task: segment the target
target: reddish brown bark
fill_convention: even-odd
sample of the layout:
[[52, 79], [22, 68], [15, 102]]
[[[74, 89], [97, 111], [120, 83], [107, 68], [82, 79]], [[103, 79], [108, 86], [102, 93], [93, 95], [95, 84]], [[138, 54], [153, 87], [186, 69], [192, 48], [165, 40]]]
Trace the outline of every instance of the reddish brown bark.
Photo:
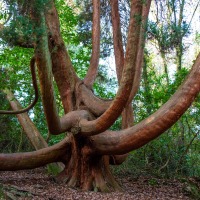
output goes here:
[[96, 136], [93, 136], [91, 140], [93, 144], [96, 148], [97, 152], [103, 154], [122, 154], [141, 147], [146, 144], [160, 135], [175, 123], [187, 109], [191, 104], [200, 91], [200, 83], [199, 79], [200, 73], [200, 54], [199, 54], [194, 64], [190, 73], [187, 78], [174, 95], [170, 99], [167, 103], [166, 103], [156, 112], [141, 122], [134, 126], [130, 128], [120, 131], [113, 132], [109, 131], [100, 134]]
[[98, 72], [99, 59], [100, 53], [100, 0], [93, 0], [93, 20], [92, 37], [92, 54], [90, 62], [90, 65], [87, 73], [84, 79], [84, 83], [87, 87], [92, 88], [92, 86], [94, 82]]
[[33, 17], [35, 24], [39, 30], [43, 30], [41, 32], [37, 33], [38, 32], [35, 33], [38, 40], [36, 41], [35, 48], [35, 54], [38, 71], [42, 100], [45, 114], [50, 134], [51, 133], [61, 132], [60, 131], [60, 120], [58, 114], [55, 97], [53, 83], [52, 66], [50, 53], [48, 47], [48, 39], [46, 27], [45, 23], [44, 14], [39, 12], [33, 12]]
[[[121, 78], [124, 65], [124, 53], [122, 39], [121, 27], [120, 22], [120, 18], [118, 4], [118, 0], [110, 0], [111, 8], [112, 23], [113, 29], [113, 37], [114, 49], [116, 68], [117, 75], [119, 86], [120, 84]], [[129, 127], [133, 125], [133, 111], [131, 103], [124, 108], [124, 109], [122, 113], [122, 129]]]
[[137, 54], [137, 49], [139, 41], [140, 31], [140, 26], [141, 24], [139, 20], [138, 22], [138, 16], [141, 16], [142, 12], [142, 5], [141, 1], [136, 0], [131, 2], [131, 16], [128, 37], [128, 44], [126, 49], [126, 53], [123, 73], [121, 82], [117, 94], [115, 98], [108, 109], [107, 108], [106, 112], [97, 119], [89, 122], [85, 120], [80, 121], [81, 131], [82, 135], [92, 135], [97, 134], [103, 131], [104, 131], [112, 125], [119, 116], [121, 113], [128, 100], [131, 91], [133, 79], [135, 72], [135, 66]]
[[109, 107], [112, 101], [113, 100], [103, 100], [95, 96], [92, 91], [88, 89], [85, 85], [80, 85], [79, 91], [78, 92], [80, 95], [81, 102], [88, 108], [88, 110], [96, 116], [99, 116], [105, 112]]
[[[65, 138], [63, 141], [53, 146], [49, 147], [33, 152], [22, 153], [6, 154], [0, 154], [0, 170], [8, 170], [10, 171], [24, 169], [31, 169], [42, 166], [46, 165], [46, 164], [58, 161], [62, 161], [63, 157], [64, 157], [66, 161], [70, 158], [70, 154], [71, 153], [70, 149], [71, 146], [69, 138]], [[68, 155], [69, 155], [69, 156], [65, 156]]]
[[121, 27], [120, 22], [120, 18], [118, 4], [118, 0], [110, 0], [111, 8], [112, 25], [113, 27], [113, 35], [114, 51], [115, 57], [116, 69], [118, 81], [120, 83], [121, 78], [124, 65], [124, 53], [122, 39]]
[[74, 110], [74, 108], [75, 102], [73, 101], [74, 97], [73, 94], [76, 83], [78, 80], [78, 78], [73, 68], [69, 55], [67, 51], [63, 40], [60, 31], [60, 25], [57, 11], [54, 4], [54, 1], [50, 0], [50, 5], [48, 5], [50, 9], [45, 13], [46, 21], [47, 26], [49, 31], [49, 43], [51, 55], [52, 65], [52, 70], [61, 98], [61, 99], [65, 113], [67, 113], [73, 110]]
[[133, 110], [132, 103], [131, 103], [127, 105], [124, 109], [122, 113], [122, 129], [125, 129], [130, 127], [133, 126], [134, 121]]
[[146, 35], [145, 37], [147, 27], [147, 23], [149, 11], [150, 10], [151, 0], [147, 0], [143, 5], [142, 14], [142, 24], [140, 32], [140, 41], [139, 41], [137, 57], [136, 61], [135, 74], [133, 82], [133, 86], [130, 95], [129, 100], [128, 102], [130, 103], [132, 101], [136, 94], [138, 90], [140, 83], [142, 71], [143, 59], [144, 55], [145, 39]]
[[72, 155], [70, 161], [66, 163], [66, 167], [65, 168], [56, 179], [59, 182], [63, 182], [67, 184], [68, 186], [81, 188], [83, 190], [94, 190], [99, 191], [106, 192], [114, 190], [121, 190], [121, 189], [111, 173], [109, 166], [109, 158], [110, 157], [106, 156], [97, 155], [92, 152], [94, 152], [89, 146], [85, 145], [88, 142], [83, 143], [84, 139], [84, 138], [75, 137], [73, 141], [72, 142]]

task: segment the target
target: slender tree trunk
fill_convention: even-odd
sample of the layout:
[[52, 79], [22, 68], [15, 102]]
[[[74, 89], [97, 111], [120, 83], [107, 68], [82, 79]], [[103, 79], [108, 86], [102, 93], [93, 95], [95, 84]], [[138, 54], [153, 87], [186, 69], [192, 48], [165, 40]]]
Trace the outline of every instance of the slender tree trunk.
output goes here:
[[[24, 132], [34, 148], [37, 150], [42, 149], [48, 147], [48, 145], [47, 143], [38, 130], [32, 121], [27, 113], [22, 113], [24, 114], [18, 114], [17, 116], [18, 120], [22, 127]], [[21, 110], [22, 108], [22, 107], [19, 102], [15, 99], [15, 97], [12, 92], [6, 89], [5, 88], [4, 92], [6, 95], [6, 97], [8, 100], [12, 109], [15, 111], [16, 110]], [[53, 164], [48, 164], [48, 166], [47, 166], [50, 172], [55, 174], [59, 172], [63, 169], [63, 164], [61, 163], [51, 163]]]
[[182, 33], [184, 32], [179, 30], [183, 30], [182, 29], [181, 25], [182, 27], [183, 17], [183, 13], [185, 5], [185, 0], [182, 0], [180, 3], [180, 9], [179, 14], [178, 27], [179, 33], [178, 31], [178, 36], [177, 41], [178, 39], [178, 46], [177, 44], [176, 49], [177, 65], [177, 71], [181, 70], [182, 68], [182, 64], [183, 48], [183, 38], [185, 33]]
[[168, 67], [166, 59], [166, 55], [165, 54], [161, 49], [160, 53], [161, 51], [161, 56], [163, 61], [164, 71], [164, 72], [166, 76], [167, 85], [169, 85], [169, 78]]
[[[41, 135], [38, 130], [34, 124], [31, 120], [27, 113], [22, 113], [24, 114], [18, 114], [17, 117], [24, 131], [24, 132], [28, 138], [34, 148], [37, 150], [47, 147], [48, 147], [48, 145], [44, 139]], [[15, 97], [12, 92], [6, 89], [4, 92], [6, 95], [6, 97], [8, 100], [12, 109], [14, 110], [18, 110], [22, 109], [21, 105], [19, 103], [15, 98]]]
[[151, 96], [149, 84], [149, 79], [147, 69], [147, 62], [145, 56], [144, 58], [143, 71], [144, 91], [145, 89], [145, 101], [147, 105], [146, 104], [148, 116], [152, 113], [151, 105], [152, 103], [151, 98], [152, 100]]

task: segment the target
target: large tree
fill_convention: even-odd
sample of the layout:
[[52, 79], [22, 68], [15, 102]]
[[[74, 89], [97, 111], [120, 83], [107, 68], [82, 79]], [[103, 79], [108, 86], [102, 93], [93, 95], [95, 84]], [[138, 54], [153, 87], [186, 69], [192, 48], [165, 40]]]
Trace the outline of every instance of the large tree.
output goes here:
[[[100, 191], [107, 191], [111, 189], [115, 190], [120, 189], [117, 183], [113, 177], [109, 167], [110, 164], [121, 164], [125, 159], [128, 153], [133, 150], [141, 147], [157, 137], [164, 132], [175, 123], [191, 104], [200, 91], [200, 54], [196, 59], [189, 75], [170, 100], [154, 113], [147, 118], [136, 125], [132, 126], [133, 120], [130, 110], [132, 101], [138, 89], [142, 70], [143, 55], [146, 27], [151, 1], [132, 0], [130, 7], [130, 18], [126, 50], [123, 49], [118, 0], [110, 0], [113, 34], [113, 38], [116, 68], [119, 86], [116, 96], [113, 100], [104, 100], [94, 95], [92, 88], [98, 72], [100, 49], [100, 8], [101, 4], [99, 0], [93, 0], [92, 54], [88, 71], [84, 79], [80, 80], [76, 74], [60, 32], [60, 26], [57, 11], [53, 0], [42, 0], [24, 1], [18, 0], [9, 2], [14, 2], [14, 7], [17, 11], [16, 15], [25, 17], [31, 26], [31, 31], [27, 33], [16, 31], [16, 36], [13, 40], [3, 33], [9, 32], [9, 27], [1, 25], [0, 28], [2, 38], [14, 45], [25, 47], [34, 48], [34, 54], [30, 64], [31, 65], [34, 87], [38, 96], [34, 67], [36, 64], [38, 72], [40, 91], [47, 123], [50, 134], [57, 135], [63, 133], [68, 133], [63, 141], [51, 147], [46, 147], [46, 142], [42, 145], [47, 148], [41, 149], [37, 143], [35, 145], [36, 151], [26, 153], [4, 154], [0, 154], [0, 170], [13, 170], [28, 169], [42, 166], [54, 162], [62, 162], [65, 166], [63, 170], [57, 177], [57, 181], [64, 181], [68, 186], [79, 187], [84, 190], [96, 189]], [[17, 115], [24, 129], [28, 127], [27, 131], [30, 135], [30, 130], [36, 130], [33, 123], [27, 119], [28, 115]], [[57, 86], [65, 114], [61, 117], [59, 116], [56, 101], [54, 85], [54, 80]], [[110, 131], [109, 129], [122, 113], [124, 123], [123, 130], [119, 131]], [[20, 108], [13, 105], [12, 108], [15, 110]], [[3, 91], [8, 95], [11, 94], [6, 90]], [[6, 111], [0, 111], [2, 113], [6, 113]], [[34, 102], [29, 108], [33, 106]]]

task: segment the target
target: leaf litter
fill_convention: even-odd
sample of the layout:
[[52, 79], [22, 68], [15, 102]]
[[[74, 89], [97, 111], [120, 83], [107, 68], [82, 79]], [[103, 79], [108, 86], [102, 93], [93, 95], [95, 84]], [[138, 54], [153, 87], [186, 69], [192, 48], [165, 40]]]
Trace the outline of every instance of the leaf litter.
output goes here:
[[[65, 184], [56, 183], [51, 175], [47, 174], [44, 168], [39, 168], [32, 170], [24, 170], [12, 172], [0, 172], [0, 200], [6, 199], [11, 200], [28, 200], [32, 199], [37, 200], [90, 200], [188, 200], [192, 198], [187, 190], [188, 186], [185, 182], [175, 179], [161, 179], [150, 177], [139, 177], [135, 178], [130, 176], [118, 176], [117, 180], [118, 180], [123, 189], [123, 192], [116, 192], [106, 193], [87, 191], [83, 191], [67, 187]], [[196, 195], [193, 199], [199, 199]], [[199, 188], [199, 181], [198, 183], [197, 183]]]

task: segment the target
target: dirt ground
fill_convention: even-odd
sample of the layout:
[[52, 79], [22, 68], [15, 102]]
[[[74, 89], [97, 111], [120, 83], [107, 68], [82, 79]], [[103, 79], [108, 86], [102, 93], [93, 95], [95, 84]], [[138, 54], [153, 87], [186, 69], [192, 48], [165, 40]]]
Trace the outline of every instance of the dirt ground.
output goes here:
[[[84, 192], [76, 189], [68, 188], [63, 184], [59, 184], [55, 183], [53, 177], [47, 174], [43, 168], [39, 169], [31, 170], [26, 170], [15, 172], [0, 172], [0, 200], [6, 199], [11, 200], [31, 199], [38, 200], [36, 199], [43, 200], [85, 200], [137, 200], [179, 200], [198, 199], [198, 197], [193, 198], [190, 196], [192, 188], [183, 181], [178, 180], [158, 179], [150, 177], [141, 177], [135, 178], [128, 176], [122, 176], [117, 178], [122, 187], [124, 192], [101, 193], [99, 192]], [[196, 182], [198, 186], [200, 185]]]

